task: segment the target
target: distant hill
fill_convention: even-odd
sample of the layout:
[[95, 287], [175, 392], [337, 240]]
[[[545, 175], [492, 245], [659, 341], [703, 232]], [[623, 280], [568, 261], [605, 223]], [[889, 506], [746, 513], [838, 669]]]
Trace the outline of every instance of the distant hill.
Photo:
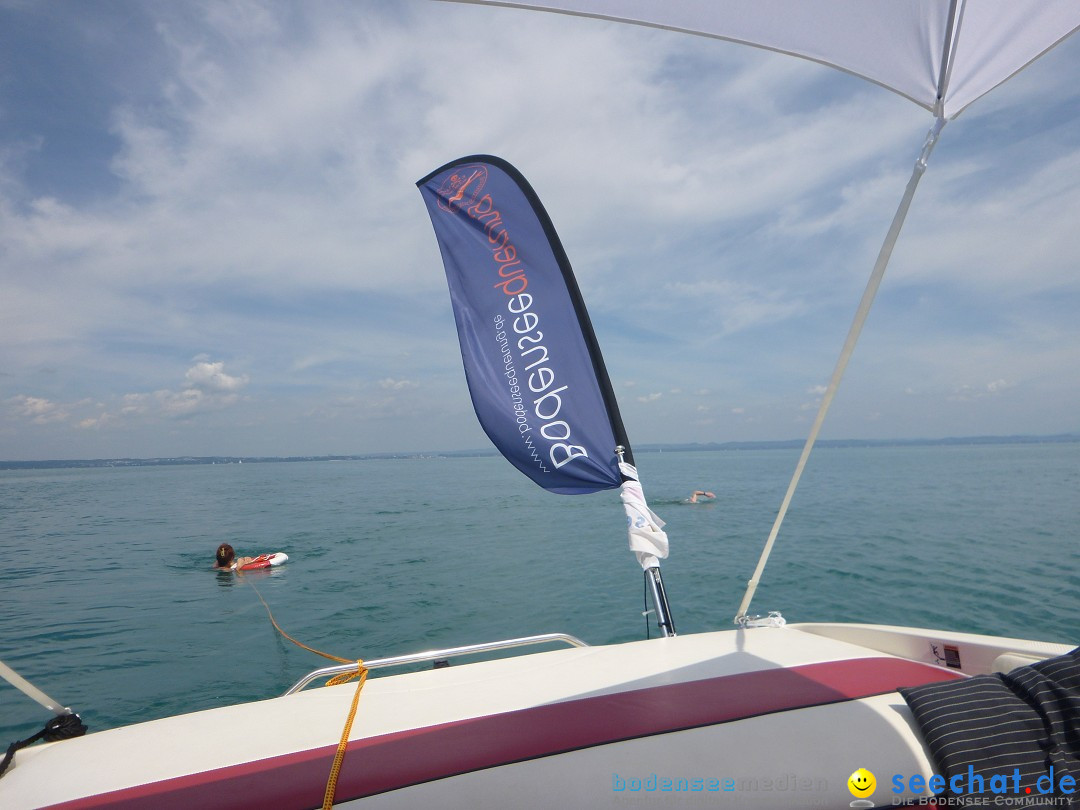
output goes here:
[[[869, 447], [977, 445], [1068, 443], [1080, 442], [1080, 434], [1057, 434], [1044, 436], [1029, 436], [1025, 435], [1003, 436], [952, 437], [936, 439], [820, 439], [815, 443], [816, 447], [850, 448]], [[730, 450], [795, 449], [801, 449], [805, 443], [805, 438], [776, 441], [737, 441], [717, 443], [661, 444], [635, 446], [635, 452], [666, 451], [707, 451]]]
[[[86, 459], [22, 461], [0, 461], [0, 470], [128, 467], [291, 462], [480, 457], [496, 455], [497, 451], [492, 448], [470, 450], [403, 453], [382, 453], [351, 455], [268, 457], [228, 456], [191, 456], [152, 458]], [[843, 439], [819, 440], [815, 446], [836, 448], [1017, 444], [1080, 443], [1080, 434], [1058, 434], [1045, 436], [996, 436], [954, 437], [938, 439], [897, 439], [889, 440]], [[717, 443], [668, 443], [639, 445], [634, 448], [637, 453], [664, 452], [773, 450], [801, 449], [806, 439], [792, 439], [777, 441], [737, 441]]]

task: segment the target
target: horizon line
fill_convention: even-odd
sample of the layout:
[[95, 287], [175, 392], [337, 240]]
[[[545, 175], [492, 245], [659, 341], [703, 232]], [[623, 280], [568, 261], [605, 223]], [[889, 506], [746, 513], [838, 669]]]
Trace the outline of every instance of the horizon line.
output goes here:
[[[477, 457], [500, 455], [496, 447], [469, 449], [290, 455], [238, 455], [234, 454], [91, 458], [21, 459], [0, 460], [0, 470], [31, 468], [129, 466], [154, 466], [248, 462], [252, 463], [330, 460], [369, 460], [435, 457]], [[1080, 433], [983, 435], [935, 438], [846, 439], [819, 439], [815, 444], [825, 447], [853, 447], [864, 446], [1007, 444], [1061, 443], [1080, 442]], [[774, 440], [735, 440], [719, 442], [656, 442], [639, 445], [635, 449], [640, 452], [656, 452], [665, 450], [694, 452], [751, 449], [789, 449], [802, 447], [807, 440], [801, 438]]]

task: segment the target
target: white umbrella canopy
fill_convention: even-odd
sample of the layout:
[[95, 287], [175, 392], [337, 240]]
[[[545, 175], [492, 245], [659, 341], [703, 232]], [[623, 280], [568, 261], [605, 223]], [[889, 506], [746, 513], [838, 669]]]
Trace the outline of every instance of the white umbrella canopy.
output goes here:
[[543, 2], [509, 2], [505, 0], [449, 0], [459, 2], [553, 12], [647, 26], [735, 42], [805, 58], [857, 75], [906, 97], [934, 114], [933, 123], [886, 236], [769, 536], [734, 619], [739, 625], [752, 622], [748, 609], [804, 469], [863, 328], [927, 162], [946, 122], [1080, 29], [1080, 0], [547, 0]]
[[733, 41], [799, 56], [858, 75], [905, 96], [941, 118], [950, 119], [1080, 28], [1080, 4], [1074, 0], [554, 0], [543, 2], [504, 2], [500, 0], [457, 0], [465, 2], [565, 13], [649, 26]]

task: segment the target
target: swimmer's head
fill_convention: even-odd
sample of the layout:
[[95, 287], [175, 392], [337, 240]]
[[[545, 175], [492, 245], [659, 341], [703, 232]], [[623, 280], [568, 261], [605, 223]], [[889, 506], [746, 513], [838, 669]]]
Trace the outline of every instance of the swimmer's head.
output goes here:
[[228, 544], [221, 544], [216, 551], [216, 562], [219, 567], [226, 567], [230, 566], [235, 558], [235, 550]]

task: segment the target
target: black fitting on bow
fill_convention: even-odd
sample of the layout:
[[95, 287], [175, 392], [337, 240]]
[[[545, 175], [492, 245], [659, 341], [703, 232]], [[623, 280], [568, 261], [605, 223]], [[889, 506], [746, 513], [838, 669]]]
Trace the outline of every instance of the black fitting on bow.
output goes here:
[[76, 713], [58, 715], [47, 722], [42, 730], [24, 740], [12, 743], [8, 748], [3, 760], [0, 764], [0, 778], [5, 773], [13, 759], [15, 752], [32, 744], [41, 739], [50, 742], [65, 740], [81, 736], [88, 730]]

